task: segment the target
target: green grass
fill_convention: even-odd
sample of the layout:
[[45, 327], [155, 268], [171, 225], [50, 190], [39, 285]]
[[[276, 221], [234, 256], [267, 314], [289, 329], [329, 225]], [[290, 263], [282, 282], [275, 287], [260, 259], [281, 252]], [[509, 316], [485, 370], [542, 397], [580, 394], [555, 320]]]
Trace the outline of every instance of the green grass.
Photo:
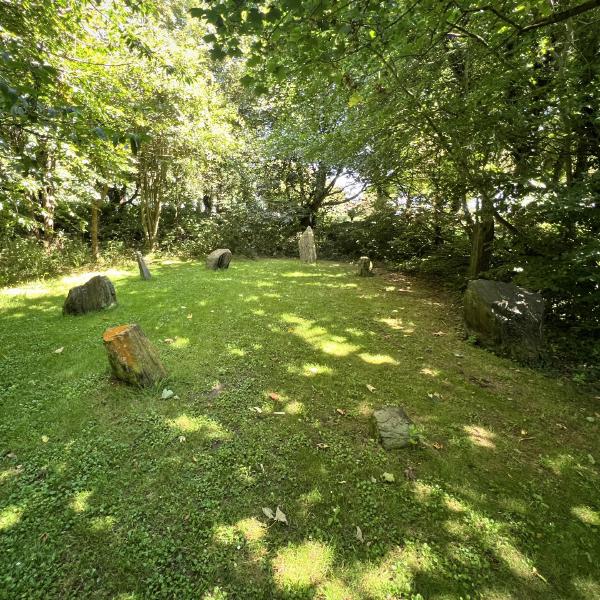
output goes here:
[[[199, 263], [155, 262], [151, 282], [140, 281], [134, 268], [111, 273], [120, 303], [115, 309], [81, 317], [62, 317], [60, 309], [68, 288], [85, 275], [0, 291], [0, 598], [324, 598], [328, 599], [441, 598], [600, 598], [600, 525], [598, 401], [571, 383], [550, 378], [470, 345], [461, 338], [457, 308], [436, 290], [397, 276], [358, 279], [348, 264], [322, 263], [313, 268], [293, 260], [234, 261], [228, 272], [208, 272]], [[107, 327], [137, 322], [158, 348], [171, 377], [161, 388], [141, 391], [112, 382], [100, 335]], [[423, 442], [396, 453], [386, 453], [369, 437], [369, 415], [374, 406], [400, 403], [419, 426]], [[261, 509], [278, 507], [286, 514], [290, 526], [269, 521]], [[161, 401], [163, 387], [171, 388], [178, 397]], [[396, 482], [386, 484], [382, 474], [393, 473]]]

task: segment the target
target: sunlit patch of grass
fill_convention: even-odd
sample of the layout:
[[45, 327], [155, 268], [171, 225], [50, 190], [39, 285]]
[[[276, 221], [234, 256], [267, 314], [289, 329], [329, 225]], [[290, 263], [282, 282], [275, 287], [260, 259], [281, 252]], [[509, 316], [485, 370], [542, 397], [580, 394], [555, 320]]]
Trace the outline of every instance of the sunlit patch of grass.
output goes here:
[[579, 575], [572, 578], [572, 587], [577, 591], [579, 598], [587, 600], [600, 598], [600, 581], [590, 576], [579, 576]]
[[325, 580], [331, 570], [333, 561], [333, 551], [323, 543], [315, 541], [308, 541], [300, 544], [292, 545], [279, 551], [272, 562], [275, 582], [280, 588], [287, 589], [300, 589], [315, 585]]
[[464, 430], [468, 435], [469, 440], [475, 445], [481, 447], [491, 449], [495, 449], [496, 445], [493, 439], [497, 436], [494, 433], [483, 427], [475, 425], [471, 425], [469, 426], [464, 426]]
[[421, 375], [422, 374], [431, 377], [437, 377], [440, 375], [440, 371], [438, 369], [427, 367], [425, 367], [420, 370]]
[[248, 542], [257, 542], [265, 538], [267, 529], [264, 523], [253, 517], [243, 519], [237, 522], [235, 526], [242, 534]]
[[576, 459], [571, 455], [566, 453], [562, 453], [554, 456], [544, 456], [540, 458], [541, 465], [552, 471], [556, 475], [560, 476], [567, 470], [573, 468], [577, 463]]
[[316, 363], [306, 363], [300, 368], [293, 366], [288, 366], [288, 372], [291, 373], [301, 375], [305, 377], [314, 377], [318, 375], [329, 375], [333, 374], [333, 369], [325, 365], [321, 365]]
[[297, 401], [291, 401], [285, 405], [284, 410], [287, 414], [292, 415], [301, 415], [304, 411], [304, 403]]
[[598, 511], [586, 506], [580, 505], [582, 506], [576, 506], [571, 509], [571, 513], [576, 517], [582, 522], [586, 524], [600, 527], [600, 514]]
[[213, 541], [220, 544], [232, 544], [237, 541], [237, 530], [236, 526], [232, 525], [226, 525], [222, 524], [215, 527], [213, 531]]
[[405, 325], [401, 318], [378, 318], [377, 321], [386, 325], [394, 330], [401, 331], [408, 335], [413, 334], [415, 330], [415, 326], [413, 322], [410, 322]]
[[176, 337], [172, 344], [171, 343], [171, 347], [178, 349], [186, 348], [190, 345], [190, 341], [189, 338], [185, 337]]
[[364, 362], [375, 365], [381, 365], [386, 364], [393, 365], [397, 365], [398, 361], [388, 355], [380, 354], [361, 353], [359, 356]]
[[166, 422], [169, 427], [180, 433], [202, 433], [205, 438], [210, 439], [220, 439], [222, 440], [230, 438], [230, 433], [218, 422], [210, 418], [203, 416], [191, 416], [184, 413], [173, 419], [168, 419]]
[[365, 596], [374, 600], [387, 600], [391, 598], [399, 598], [411, 593], [413, 586], [414, 575], [413, 570], [420, 562], [416, 551], [410, 545], [404, 552], [398, 548], [389, 552], [383, 561], [364, 570], [360, 580], [360, 586]]
[[89, 501], [92, 495], [92, 492], [88, 490], [83, 490], [76, 493], [73, 497], [70, 503], [70, 507], [74, 512], [79, 513], [85, 512], [89, 507]]
[[497, 556], [503, 561], [513, 574], [520, 578], [534, 581], [535, 577], [533, 566], [529, 558], [513, 545], [505, 540], [499, 540], [493, 545], [493, 549]]
[[316, 597], [320, 600], [355, 600], [357, 597], [346, 584], [338, 579], [334, 579], [327, 581], [318, 586], [316, 593]]
[[11, 468], [9, 469], [5, 469], [1, 471], [0, 472], [0, 483], [1, 483], [10, 478], [17, 476], [21, 471], [20, 469], [16, 468]]
[[344, 357], [358, 350], [359, 347], [350, 343], [342, 336], [336, 336], [329, 333], [326, 328], [314, 325], [314, 322], [291, 314], [283, 314], [280, 319], [285, 323], [297, 326], [291, 328], [290, 332], [304, 340], [316, 349], [336, 357]]
[[0, 532], [7, 530], [13, 527], [20, 522], [23, 512], [22, 508], [15, 505], [10, 505], [0, 510]]
[[91, 519], [90, 524], [90, 529], [94, 532], [100, 533], [109, 531], [113, 530], [116, 523], [116, 520], [114, 516], [104, 516], [100, 517], [95, 517]]
[[228, 349], [229, 354], [236, 356], [242, 357], [246, 356], [247, 352], [244, 350], [240, 348], [238, 348], [234, 346], [230, 346]]

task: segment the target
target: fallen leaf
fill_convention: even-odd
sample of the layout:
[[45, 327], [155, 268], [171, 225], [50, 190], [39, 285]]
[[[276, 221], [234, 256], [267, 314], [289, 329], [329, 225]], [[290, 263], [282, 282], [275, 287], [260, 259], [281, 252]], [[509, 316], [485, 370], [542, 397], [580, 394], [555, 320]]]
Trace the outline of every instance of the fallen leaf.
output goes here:
[[178, 437], [180, 443], [184, 443], [186, 441], [186, 437], [182, 435], [180, 437], [179, 435], [179, 439]]
[[270, 399], [274, 401], [278, 401], [281, 399], [280, 395], [274, 392], [270, 392], [268, 395]]
[[250, 410], [255, 411], [253, 412], [259, 413], [259, 414], [263, 412], [261, 408], [257, 406], [254, 406], [253, 408], [252, 406]]
[[63, 352], [64, 348], [65, 347], [60, 347], [53, 351], [54, 353], [59, 354]]
[[273, 520], [275, 520], [275, 516], [270, 508], [266, 507], [263, 507], [262, 510], [265, 515], [266, 516], [270, 519]]
[[168, 399], [174, 396], [174, 392], [172, 390], [165, 388], [162, 393], [161, 395], [161, 399]]
[[366, 386], [369, 391], [373, 393], [376, 391], [376, 388], [373, 386], [369, 384], [366, 385]]
[[338, 408], [337, 407], [336, 412], [342, 416], [345, 416], [347, 414], [345, 409]]
[[187, 315], [187, 319], [192, 319], [193, 317], [193, 316], [191, 313]]
[[276, 415], [284, 415], [287, 414], [283, 411], [274, 411], [273, 414]]
[[454, 353], [454, 356], [457, 358], [463, 358], [464, 356], [463, 354], [459, 353]]
[[164, 341], [164, 343], [170, 344], [174, 343], [175, 340], [171, 338], [166, 338], [162, 341]]
[[442, 331], [438, 331], [433, 333], [433, 336], [438, 337], [440, 337], [446, 335], [446, 333]]
[[371, 483], [375, 483], [373, 484], [377, 483], [377, 479], [375, 477], [371, 477]]
[[49, 439], [50, 438], [46, 435], [42, 435], [41, 438], [42, 442], [44, 443], [48, 443]]
[[275, 516], [275, 520], [284, 523], [288, 526], [288, 523], [286, 515], [281, 511], [279, 507], [277, 507], [276, 510]]
[[428, 397], [433, 400], [442, 401], [443, 399], [443, 397], [437, 392], [433, 392], [435, 393], [428, 393]]
[[325, 449], [329, 448], [329, 445], [325, 443], [317, 443], [317, 448], [321, 449]]
[[432, 445], [435, 449], [439, 450], [443, 449], [444, 445], [438, 442], [434, 442]]
[[364, 543], [364, 540], [361, 528], [358, 526], [356, 526], [356, 538], [362, 543]]
[[382, 479], [386, 482], [390, 483], [395, 482], [395, 477], [392, 473], [384, 472], [382, 476]]
[[522, 436], [526, 436], [528, 432], [526, 430], [522, 429], [521, 428], [520, 435]]

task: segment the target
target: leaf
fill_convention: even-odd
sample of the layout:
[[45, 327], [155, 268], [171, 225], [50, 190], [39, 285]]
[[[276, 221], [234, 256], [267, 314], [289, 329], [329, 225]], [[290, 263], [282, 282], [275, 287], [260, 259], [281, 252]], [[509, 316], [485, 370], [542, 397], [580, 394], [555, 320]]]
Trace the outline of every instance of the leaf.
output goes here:
[[187, 315], [187, 319], [192, 319], [193, 317], [193, 316], [191, 313]]
[[255, 406], [251, 408], [251, 410], [259, 414], [263, 412], [261, 408], [257, 406]]
[[175, 340], [171, 338], [165, 338], [163, 341], [168, 344], [173, 344]]
[[434, 442], [432, 445], [435, 449], [439, 450], [443, 449], [444, 445], [438, 442]]
[[438, 337], [440, 337], [446, 335], [446, 333], [442, 331], [438, 331], [433, 333], [433, 336]]
[[53, 351], [54, 353], [59, 354], [63, 352], [64, 348], [65, 347], [60, 347]]
[[364, 543], [364, 540], [361, 528], [358, 526], [356, 526], [356, 539], [362, 543]]
[[390, 483], [395, 482], [395, 477], [392, 473], [384, 472], [382, 476], [382, 479], [386, 482]]
[[321, 449], [325, 449], [329, 448], [329, 445], [325, 443], [317, 443], [317, 448]]
[[351, 108], [357, 106], [363, 102], [363, 98], [360, 94], [356, 93], [353, 93], [350, 97], [348, 101], [348, 107]]
[[268, 518], [272, 520], [275, 520], [275, 516], [270, 508], [266, 507], [263, 507], [262, 510], [265, 515]]
[[174, 392], [172, 390], [165, 388], [162, 393], [161, 395], [161, 399], [168, 399], [174, 396]]
[[270, 392], [268, 395], [271, 400], [278, 401], [281, 399], [280, 395], [274, 392]]
[[281, 511], [279, 507], [277, 507], [276, 510], [275, 516], [275, 520], [287, 524], [285, 525], [289, 525], [287, 519], [286, 515]]
[[369, 384], [366, 385], [366, 386], [369, 391], [373, 393], [376, 391], [376, 388], [373, 386]]
[[182, 435], [180, 437], [179, 435], [179, 439], [178, 437], [180, 443], [184, 443], [186, 441], [186, 437]]
[[345, 416], [347, 413], [347, 411], [343, 409], [337, 407], [336, 412], [342, 416]]

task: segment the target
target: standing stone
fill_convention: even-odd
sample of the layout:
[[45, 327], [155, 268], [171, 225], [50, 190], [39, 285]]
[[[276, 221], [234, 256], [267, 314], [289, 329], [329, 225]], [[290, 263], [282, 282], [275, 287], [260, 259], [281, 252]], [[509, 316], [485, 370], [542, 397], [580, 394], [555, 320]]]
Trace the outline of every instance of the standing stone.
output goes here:
[[317, 257], [314, 236], [312, 228], [309, 225], [299, 238], [299, 250], [300, 260], [311, 264], [316, 263]]
[[159, 358], [156, 350], [137, 324], [131, 325], [123, 325], [111, 328], [105, 331], [103, 335], [104, 346], [108, 354], [108, 358], [114, 377], [135, 386], [142, 387], [150, 386], [158, 383], [168, 375]]
[[78, 315], [107, 308], [116, 304], [116, 293], [112, 282], [105, 276], [98, 275], [93, 277], [84, 284], [73, 288], [70, 290], [63, 306], [63, 315]]
[[386, 406], [382, 408], [374, 411], [372, 419], [372, 427], [377, 438], [381, 443], [384, 449], [389, 450], [401, 448], [405, 447], [411, 443], [411, 432], [413, 423], [402, 408], [397, 406]]
[[469, 282], [464, 298], [464, 321], [467, 335], [475, 337], [481, 344], [518, 360], [535, 363], [541, 357], [543, 340], [543, 328], [544, 300], [539, 294], [530, 292], [511, 283], [477, 279]]
[[211, 270], [228, 269], [232, 256], [232, 252], [228, 249], [217, 249], [209, 254], [206, 259], [206, 267]]
[[358, 264], [358, 275], [362, 277], [368, 277], [373, 275], [373, 266], [371, 261], [368, 257], [364, 256], [360, 258]]
[[136, 254], [136, 258], [140, 273], [140, 277], [145, 280], [150, 280], [151, 276], [150, 272], [147, 266], [141, 253], [138, 251]]

